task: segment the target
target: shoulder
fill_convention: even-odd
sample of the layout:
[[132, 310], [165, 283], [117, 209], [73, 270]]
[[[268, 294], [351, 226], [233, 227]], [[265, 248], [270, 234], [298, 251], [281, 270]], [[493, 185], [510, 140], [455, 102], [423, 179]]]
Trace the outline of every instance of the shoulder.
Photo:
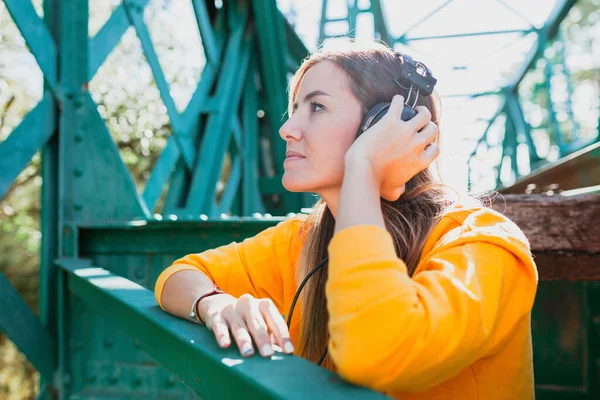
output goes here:
[[531, 258], [530, 245], [528, 239], [519, 227], [505, 215], [489, 207], [471, 204], [458, 204], [448, 208], [431, 233], [423, 249], [422, 255], [440, 251], [446, 248], [470, 243], [485, 242], [494, 244], [505, 248], [521, 258]]
[[265, 232], [270, 232], [276, 239], [279, 244], [285, 246], [289, 246], [293, 244], [303, 231], [308, 230], [307, 223], [308, 215], [303, 213], [299, 213], [295, 214], [289, 214], [281, 221], [269, 228]]

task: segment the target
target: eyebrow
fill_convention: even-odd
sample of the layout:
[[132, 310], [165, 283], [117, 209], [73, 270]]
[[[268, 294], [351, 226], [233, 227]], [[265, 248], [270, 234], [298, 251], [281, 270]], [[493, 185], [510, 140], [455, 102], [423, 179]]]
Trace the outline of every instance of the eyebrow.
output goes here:
[[[331, 97], [330, 96], [328, 93], [324, 92], [321, 90], [316, 90], [307, 94], [304, 98], [303, 102], [305, 102], [305, 103], [309, 101], [313, 98], [320, 95], [327, 96]], [[298, 107], [298, 103], [294, 103], [293, 105], [293, 109], [296, 110]]]

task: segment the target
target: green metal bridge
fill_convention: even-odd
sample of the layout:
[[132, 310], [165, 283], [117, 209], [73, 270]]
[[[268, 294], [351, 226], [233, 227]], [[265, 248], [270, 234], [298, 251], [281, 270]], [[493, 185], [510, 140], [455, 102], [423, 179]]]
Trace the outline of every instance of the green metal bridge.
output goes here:
[[[312, 204], [311, 195], [285, 192], [281, 182], [285, 145], [277, 133], [287, 106], [287, 80], [310, 50], [295, 31], [293, 2], [286, 12], [275, 0], [176, 0], [190, 3], [206, 62], [185, 108], [177, 105], [144, 16], [149, 0], [122, 0], [112, 10], [106, 23], [90, 36], [89, 19], [93, 0], [44, 0], [42, 18], [29, 0], [2, 0], [43, 74], [43, 95], [39, 102], [0, 144], [0, 200], [37, 153], [41, 152], [42, 198], [41, 222], [42, 240], [39, 274], [39, 317], [34, 314], [0, 272], [0, 329], [15, 343], [41, 375], [39, 399], [228, 398], [384, 398], [380, 394], [344, 383], [338, 376], [295, 356], [276, 355], [273, 360], [241, 359], [234, 349], [221, 350], [208, 330], [164, 313], [156, 304], [152, 290], [158, 274], [176, 258], [251, 236]], [[533, 315], [536, 394], [541, 399], [593, 399], [600, 395], [600, 284], [600, 218], [600, 122], [593, 134], [579, 127], [569, 96], [558, 107], [551, 94], [556, 75], [570, 80], [564, 52], [547, 50], [561, 43], [561, 24], [578, 3], [573, 0], [558, 0], [542, 25], [507, 31], [478, 31], [423, 37], [411, 34], [412, 29], [451, 6], [452, 0], [441, 2], [403, 33], [391, 32], [386, 2], [347, 0], [345, 17], [330, 17], [327, 0], [322, 1], [319, 41], [355, 35], [361, 14], [372, 18], [372, 35], [409, 52], [415, 42], [472, 36], [485, 37], [507, 33], [533, 37], [534, 44], [512, 77], [492, 91], [448, 94], [448, 101], [471, 101], [489, 96], [500, 99], [490, 118], [479, 121], [481, 127], [469, 157], [469, 187], [478, 188], [478, 176], [491, 172], [496, 189], [509, 194], [500, 206], [530, 237], [542, 279]], [[90, 90], [90, 83], [125, 34], [134, 30], [169, 119], [170, 133], [157, 161], [148, 169], [145, 185], [140, 188], [132, 176]], [[538, 125], [528, 120], [519, 90], [532, 70], [544, 77], [531, 92], [545, 114], [545, 140], [556, 147], [558, 155], [541, 154]], [[484, 172], [476, 161], [494, 152], [501, 154], [491, 171]], [[553, 196], [524, 194], [549, 191], [564, 193]], [[502, 139], [494, 142], [493, 129], [501, 131]], [[498, 3], [517, 13], [509, 0]], [[560, 114], [567, 114], [567, 125], [561, 121]], [[508, 167], [509, 179], [501, 172]]]

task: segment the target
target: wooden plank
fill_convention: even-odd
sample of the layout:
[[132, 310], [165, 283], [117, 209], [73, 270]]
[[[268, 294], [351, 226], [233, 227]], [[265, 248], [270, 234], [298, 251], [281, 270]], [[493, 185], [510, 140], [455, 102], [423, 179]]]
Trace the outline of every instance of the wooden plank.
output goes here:
[[568, 252], [546, 252], [534, 251], [534, 259], [538, 268], [539, 280], [546, 281], [556, 280], [577, 281], [589, 281], [600, 280], [600, 253]]
[[523, 230], [529, 239], [533, 251], [565, 251], [600, 252], [600, 195], [592, 194], [570, 197], [538, 195], [506, 195], [497, 197], [491, 207], [507, 216]]
[[534, 184], [538, 190], [544, 190], [549, 186], [555, 184], [562, 190], [567, 190], [596, 185], [600, 184], [600, 142], [590, 145], [584, 148], [543, 167], [537, 169], [531, 174], [524, 177], [508, 187], [500, 189], [500, 192], [506, 194], [518, 194], [525, 193], [528, 185]]
[[573, 281], [600, 280], [600, 194], [587, 194], [572, 197], [539, 195], [512, 195], [498, 196], [492, 205], [493, 208], [507, 216], [521, 228], [529, 240], [539, 273], [540, 280], [566, 280]]

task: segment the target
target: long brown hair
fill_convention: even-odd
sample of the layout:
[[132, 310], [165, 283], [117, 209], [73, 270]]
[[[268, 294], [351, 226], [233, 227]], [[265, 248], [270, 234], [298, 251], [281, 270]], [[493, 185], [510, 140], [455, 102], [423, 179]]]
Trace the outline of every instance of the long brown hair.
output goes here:
[[[394, 78], [399, 76], [402, 62], [398, 54], [384, 44], [374, 42], [366, 47], [350, 41], [346, 48], [331, 50], [320, 49], [305, 60], [290, 81], [289, 100], [290, 112], [297, 95], [302, 78], [308, 69], [320, 62], [326, 60], [334, 63], [346, 73], [349, 87], [362, 106], [364, 113], [380, 102], [389, 101], [398, 93], [407, 98], [409, 92], [394, 82]], [[393, 239], [397, 256], [406, 262], [409, 275], [413, 273], [419, 261], [424, 243], [444, 212], [452, 203], [449, 194], [452, 188], [436, 181], [429, 169], [425, 169], [407, 182], [405, 193], [397, 200], [392, 202], [381, 199], [382, 211], [387, 228]], [[301, 330], [299, 348], [300, 355], [316, 363], [328, 343], [328, 314], [326, 302], [325, 287], [328, 275], [327, 264], [308, 281], [301, 297], [302, 309]], [[335, 219], [323, 199], [318, 199], [306, 221], [308, 230], [298, 262], [296, 278], [300, 281], [327, 256], [327, 247], [333, 235]], [[432, 121], [437, 123], [440, 115], [437, 94], [427, 97], [421, 96], [417, 103], [428, 108], [432, 115]], [[322, 365], [329, 368], [334, 367], [327, 357]]]

